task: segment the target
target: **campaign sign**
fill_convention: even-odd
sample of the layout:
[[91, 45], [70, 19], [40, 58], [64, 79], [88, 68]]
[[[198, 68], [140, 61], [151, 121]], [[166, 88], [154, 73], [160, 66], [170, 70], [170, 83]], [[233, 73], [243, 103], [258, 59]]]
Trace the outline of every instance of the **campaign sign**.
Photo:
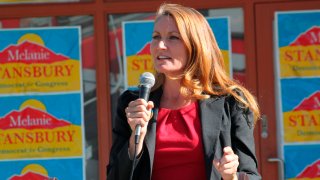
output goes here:
[[[139, 78], [142, 73], [147, 72], [155, 73], [153, 66], [153, 61], [150, 52], [150, 44], [152, 39], [152, 35], [153, 31], [154, 21], [129, 21], [122, 23], [123, 35], [122, 33], [123, 38], [124, 66], [124, 72], [125, 88], [136, 88], [139, 83]], [[229, 17], [222, 17], [218, 18], [206, 18], [215, 35], [218, 44], [224, 59], [226, 71], [232, 77], [231, 64], [231, 38], [229, 21]]]
[[319, 77], [320, 75], [320, 11], [313, 11], [305, 12], [283, 12], [277, 13], [278, 47], [278, 59], [280, 66], [280, 74], [281, 78], [296, 77]]
[[283, 136], [279, 139], [280, 145], [279, 149], [284, 160], [286, 179], [295, 180], [307, 180], [320, 179], [320, 144], [320, 69], [320, 10], [314, 11], [301, 11], [275, 12], [276, 54], [275, 63], [277, 76], [275, 76], [277, 88], [277, 100], [280, 105], [277, 109], [278, 120], [281, 127], [278, 133]]
[[[320, 90], [318, 89], [311, 92], [307, 91], [303, 91], [298, 89], [292, 94], [301, 94], [294, 98], [301, 100], [299, 103], [295, 102], [295, 107], [290, 104], [290, 100], [285, 106], [289, 106], [284, 108], [285, 112], [283, 113], [284, 135], [284, 140], [286, 143], [293, 142], [299, 142], [316, 141], [320, 142]], [[290, 96], [293, 97], [293, 95], [284, 95], [288, 100]], [[302, 80], [296, 79], [295, 82], [304, 81]], [[303, 94], [307, 92], [311, 94]], [[302, 94], [306, 97], [301, 97]], [[287, 86], [283, 88], [288, 88]]]
[[311, 142], [312, 141], [316, 142], [320, 142], [320, 78], [293, 78], [287, 79], [281, 79], [281, 93], [282, 95], [281, 100], [282, 104], [281, 108], [283, 112], [283, 126], [284, 142], [287, 143]]
[[285, 156], [285, 178], [289, 180], [319, 180], [320, 178], [320, 145], [308, 145], [308, 144], [303, 146], [297, 145], [298, 146], [292, 145], [284, 146], [285, 153], [286, 152], [287, 152]]
[[80, 94], [62, 94], [58, 95], [34, 96], [20, 96], [0, 97], [0, 161], [11, 159], [21, 159], [58, 157], [81, 157], [83, 154], [83, 139], [82, 126], [81, 98]]
[[0, 179], [5, 180], [64, 180], [64, 179], [68, 180], [72, 179], [73, 180], [85, 179], [83, 173], [77, 171], [82, 168], [82, 160], [78, 158], [73, 159], [51, 159], [50, 161], [46, 160], [36, 160], [14, 161], [8, 161], [0, 163]]
[[63, 28], [29, 29], [0, 29], [0, 94], [36, 92], [55, 92], [80, 91], [81, 81], [80, 45], [80, 31], [79, 27], [72, 27], [68, 28], [64, 27]]
[[225, 70], [230, 77], [232, 78], [232, 67], [231, 54], [232, 50], [231, 45], [231, 30], [229, 17], [219, 17], [217, 18], [207, 18], [207, 20], [213, 32], [217, 42], [222, 54], [224, 60], [224, 64]]

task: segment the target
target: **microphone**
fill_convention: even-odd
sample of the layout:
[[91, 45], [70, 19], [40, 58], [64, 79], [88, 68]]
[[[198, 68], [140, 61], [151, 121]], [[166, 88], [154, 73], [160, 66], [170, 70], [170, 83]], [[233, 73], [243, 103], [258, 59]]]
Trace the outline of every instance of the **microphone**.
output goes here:
[[[155, 79], [152, 73], [148, 72], [144, 72], [140, 77], [139, 81], [139, 98], [143, 99], [147, 101], [148, 101], [150, 92], [152, 87], [153, 87], [155, 83]], [[135, 144], [138, 144], [139, 142], [140, 136], [141, 126], [139, 123], [137, 126], [136, 124], [135, 135]]]

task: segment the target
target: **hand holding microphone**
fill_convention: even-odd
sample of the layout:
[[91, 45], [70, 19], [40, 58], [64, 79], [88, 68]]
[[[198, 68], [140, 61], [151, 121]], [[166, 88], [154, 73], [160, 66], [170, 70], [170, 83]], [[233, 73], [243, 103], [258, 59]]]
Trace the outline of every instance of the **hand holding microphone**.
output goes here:
[[142, 139], [143, 139], [146, 133], [146, 128], [151, 117], [151, 109], [154, 107], [153, 102], [150, 101], [148, 102], [150, 92], [155, 82], [155, 78], [154, 78], [153, 74], [149, 73], [150, 72], [145, 72], [140, 76], [139, 93], [139, 99], [130, 102], [125, 110], [127, 117], [128, 122], [131, 128], [135, 133], [135, 138], [134, 140], [135, 144], [138, 144], [140, 140], [140, 134]]
[[142, 99], [138, 99], [134, 101], [131, 101], [125, 111], [126, 111], [128, 124], [129, 124], [135, 136], [135, 141], [134, 139], [135, 144], [138, 144], [139, 143], [140, 135], [144, 136], [146, 132], [146, 127], [148, 124], [149, 119], [150, 121], [151, 115], [151, 110], [153, 107], [153, 102], [149, 101], [148, 103], [146, 100]]

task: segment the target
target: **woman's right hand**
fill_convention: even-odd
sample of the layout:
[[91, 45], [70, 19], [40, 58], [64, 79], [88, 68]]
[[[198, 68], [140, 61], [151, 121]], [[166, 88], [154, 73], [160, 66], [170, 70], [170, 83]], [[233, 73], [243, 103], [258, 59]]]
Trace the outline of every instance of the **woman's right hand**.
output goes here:
[[141, 125], [140, 138], [138, 145], [137, 152], [138, 155], [141, 152], [142, 148], [143, 141], [147, 131], [147, 127], [148, 123], [152, 116], [152, 115], [151, 111], [154, 106], [153, 102], [151, 101], [147, 102], [143, 99], [138, 99], [130, 102], [125, 110], [128, 123], [130, 125], [132, 132], [130, 139], [129, 150], [130, 156], [133, 157], [134, 148], [134, 139], [135, 131], [137, 124]]

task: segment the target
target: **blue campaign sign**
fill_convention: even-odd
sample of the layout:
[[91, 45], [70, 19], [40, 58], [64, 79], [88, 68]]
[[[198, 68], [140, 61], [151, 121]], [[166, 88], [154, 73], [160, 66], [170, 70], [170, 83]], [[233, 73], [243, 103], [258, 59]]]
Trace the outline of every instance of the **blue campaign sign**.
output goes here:
[[278, 134], [282, 136], [279, 138], [281, 155], [284, 160], [285, 170], [285, 177], [290, 180], [301, 179], [318, 179], [320, 176], [320, 154], [314, 152], [320, 152], [320, 145], [319, 141], [320, 133], [319, 119], [320, 105], [320, 64], [318, 60], [318, 50], [320, 46], [320, 10], [313, 11], [291, 11], [275, 12], [276, 57], [275, 60], [277, 88], [278, 94], [280, 95], [277, 99], [280, 108], [277, 109], [277, 120], [280, 127]]
[[17, 29], [0, 29], [0, 51], [1, 51], [10, 45], [18, 45], [26, 41], [32, 42], [43, 46], [49, 49], [58, 54], [61, 54], [75, 60], [80, 60], [80, 54], [79, 48], [80, 39], [81, 35], [80, 34], [79, 27], [53, 27], [49, 28], [39, 28]]
[[32, 107], [45, 113], [53, 115], [57, 118], [67, 120], [75, 125], [81, 125], [82, 123], [81, 118], [82, 120], [81, 103], [81, 98], [79, 94], [73, 93], [75, 94], [62, 94], [37, 96], [37, 95], [10, 96], [0, 98], [0, 118], [4, 116], [13, 111], [18, 111], [16, 112], [22, 111], [27, 107]]
[[[77, 93], [73, 94], [66, 94], [28, 95], [1, 97], [0, 102], [0, 170], [2, 166], [10, 169], [12, 173], [18, 171], [17, 166], [8, 166], [6, 161], [11, 160], [15, 163], [26, 164], [25, 160], [30, 159], [36, 160], [40, 158], [45, 160], [41, 161], [41, 164], [46, 164], [46, 170], [50, 172], [56, 177], [59, 176], [64, 177], [63, 171], [78, 173], [73, 173], [62, 179], [74, 179], [80, 180], [79, 175], [71, 175], [74, 174], [83, 174], [85, 171], [83, 162], [84, 151], [83, 147], [84, 143], [83, 124], [82, 119], [81, 96]], [[78, 160], [69, 160], [65, 159], [58, 161], [52, 159], [61, 158], [78, 158]], [[0, 179], [8, 178], [2, 173], [0, 173]], [[20, 175], [26, 176], [24, 172]], [[81, 159], [81, 163], [77, 162]], [[53, 167], [55, 169], [49, 169]]]
[[[320, 91], [320, 79], [318, 78], [307, 78], [309, 79], [301, 78], [292, 78], [290, 79], [283, 79], [281, 80], [281, 84], [282, 104], [283, 112], [291, 111], [301, 103], [305, 99], [311, 95], [318, 91]], [[320, 104], [318, 104], [318, 107], [320, 107]], [[299, 87], [303, 87], [304, 88], [299, 88]]]
[[82, 88], [81, 62], [80, 45], [80, 27], [61, 27], [57, 28], [40, 28], [18, 29], [0, 29], [0, 64], [2, 68], [0, 70], [0, 76], [1, 80], [0, 85], [0, 93], [5, 95], [17, 93], [18, 94], [34, 92], [57, 92], [76, 91], [80, 92]]
[[78, 180], [79, 179], [84, 179], [84, 174], [78, 171], [82, 169], [83, 163], [81, 158], [76, 158], [74, 159], [50, 159], [50, 161], [45, 159], [39, 160], [12, 161], [2, 162], [0, 163], [1, 175], [0, 174], [1, 179], [6, 180], [19, 179], [40, 180], [51, 179], [55, 178], [59, 180], [70, 179]]
[[217, 18], [207, 18], [209, 24], [214, 34], [219, 47], [222, 50], [230, 51], [231, 49], [231, 40], [230, 31], [229, 18], [227, 17], [221, 17]]
[[320, 158], [319, 154], [320, 150], [320, 145], [314, 144], [309, 144], [311, 145], [305, 144], [307, 145], [288, 145], [284, 147], [285, 153], [285, 174], [286, 178], [292, 180], [297, 179], [317, 179], [319, 178], [320, 168], [319, 170], [320, 164]]
[[85, 159], [84, 124], [81, 53], [81, 34], [80, 27], [70, 27], [29, 28], [23, 29], [0, 29], [0, 132], [0, 179], [49, 179], [55, 177], [59, 179], [66, 179], [81, 180], [85, 178]]
[[[319, 11], [293, 11], [289, 12], [279, 12], [277, 16], [278, 36], [280, 37], [278, 42], [278, 46], [280, 47], [287, 46], [291, 43], [295, 41], [299, 36], [306, 32], [313, 27], [319, 27], [320, 25], [320, 16]], [[318, 37], [316, 33], [314, 36], [309, 36], [310, 40], [320, 43], [319, 35]], [[305, 39], [306, 42], [309, 39]]]
[[142, 48], [146, 46], [146, 44], [150, 43], [152, 39], [153, 27], [154, 24], [153, 21], [130, 21], [128, 22], [124, 22], [123, 27], [124, 32], [123, 35], [123, 39], [125, 43], [124, 47], [126, 51], [124, 51], [127, 56], [136, 55], [140, 52]]

